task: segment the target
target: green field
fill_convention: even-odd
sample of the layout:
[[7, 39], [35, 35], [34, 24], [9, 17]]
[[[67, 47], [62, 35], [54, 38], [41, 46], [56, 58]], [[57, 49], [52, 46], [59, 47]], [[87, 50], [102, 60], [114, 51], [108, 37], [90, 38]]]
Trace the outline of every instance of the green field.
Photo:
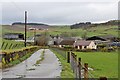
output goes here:
[[[58, 33], [58, 35], [62, 34], [66, 36], [70, 36], [68, 37], [72, 36], [76, 36], [81, 37], [85, 32], [87, 35], [87, 37], [97, 35], [105, 35], [112, 34], [110, 35], [118, 36], [118, 26], [102, 26], [92, 27], [85, 29], [77, 28], [79, 29], [70, 29], [70, 27], [68, 26], [55, 26], [53, 27], [48, 27], [50, 28], [46, 31], [42, 30], [44, 31], [40, 30], [37, 30], [36, 32], [37, 34], [41, 34], [45, 32], [46, 32], [51, 35], [57, 35]], [[14, 28], [9, 25], [5, 25], [3, 26], [2, 27], [2, 34], [4, 34], [9, 32], [16, 33], [24, 33], [24, 26], [19, 26]], [[34, 32], [33, 31], [29, 31], [28, 29], [27, 33], [27, 37], [33, 36], [34, 34]]]
[[75, 55], [76, 53], [78, 57], [81, 57], [83, 63], [88, 63], [89, 67], [93, 69], [94, 70], [89, 72], [92, 73], [94, 77], [94, 78], [98, 78], [102, 76], [109, 78], [118, 78], [118, 53], [116, 52], [75, 52]]
[[118, 27], [119, 26], [104, 26], [92, 27], [85, 29], [80, 28], [76, 29], [70, 29], [70, 27], [68, 26], [61, 27], [59, 26], [60, 27], [55, 27], [48, 30], [49, 34], [55, 35], [58, 34], [62, 34], [66, 35], [67, 33], [67, 36], [76, 36], [81, 37], [86, 31], [87, 37], [91, 36], [100, 35], [111, 35], [118, 36], [118, 29], [117, 31]]
[[2, 39], [1, 49], [4, 50], [5, 50], [18, 49], [24, 47], [24, 42], [17, 42], [13, 40], [8, 40]]

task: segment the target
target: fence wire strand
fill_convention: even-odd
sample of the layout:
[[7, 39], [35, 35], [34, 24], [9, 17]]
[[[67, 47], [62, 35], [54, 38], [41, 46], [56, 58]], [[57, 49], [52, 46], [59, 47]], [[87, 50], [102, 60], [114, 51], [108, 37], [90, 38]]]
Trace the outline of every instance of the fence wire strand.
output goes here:
[[88, 70], [90, 69], [86, 69], [81, 61], [80, 63], [82, 67], [83, 68], [87, 71], [89, 76], [95, 80], [94, 78], [96, 77]]
[[[80, 63], [81, 69], [85, 69], [88, 73], [88, 75], [89, 77], [87, 78], [92, 78], [92, 80], [96, 80], [94, 78], [96, 77], [89, 71], [90, 70], [85, 68], [83, 63], [80, 61]], [[72, 60], [71, 61], [71, 66], [73, 63], [73, 67], [72, 65], [73, 69], [72, 67], [73, 71], [75, 72], [75, 76], [76, 74], [74, 66], [75, 65], [77, 64], [77, 67], [79, 65], [78, 62], [77, 58], [76, 60], [75, 57], [74, 58], [72, 54], [71, 56]], [[79, 67], [75, 68], [78, 70], [77, 68]], [[73, 62], [73, 60], [74, 60], [74, 61]], [[78, 71], [77, 70], [77, 72], [78, 72]]]

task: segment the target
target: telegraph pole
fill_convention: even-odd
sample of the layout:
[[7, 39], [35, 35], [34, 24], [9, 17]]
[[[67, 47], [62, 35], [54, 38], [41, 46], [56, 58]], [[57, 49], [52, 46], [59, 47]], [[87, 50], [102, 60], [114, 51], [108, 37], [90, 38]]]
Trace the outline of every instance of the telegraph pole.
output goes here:
[[[25, 40], [24, 45], [26, 48], [26, 43], [27, 31], [27, 11], [25, 11], [25, 17], [24, 15], [25, 19]], [[26, 72], [27, 68], [27, 60], [25, 60], [25, 69], [24, 76], [22, 77], [26, 77], [27, 71]], [[25, 53], [27, 53], [26, 50]]]
[[26, 48], [26, 41], [27, 29], [27, 11], [25, 11], [25, 41], [24, 44]]
[[36, 33], [36, 27], [34, 30], [34, 45], [36, 45], [35, 41]]

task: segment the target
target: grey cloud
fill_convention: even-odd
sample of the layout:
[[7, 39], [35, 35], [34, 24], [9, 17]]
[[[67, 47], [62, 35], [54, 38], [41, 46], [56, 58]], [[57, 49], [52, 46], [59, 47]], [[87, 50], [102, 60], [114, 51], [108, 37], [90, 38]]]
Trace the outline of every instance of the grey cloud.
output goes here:
[[26, 3], [27, 2], [21, 3], [14, 3], [10, 2], [12, 3], [4, 3], [3, 8], [3, 12], [2, 10], [3, 16], [3, 23], [5, 23], [9, 24], [13, 22], [19, 21], [23, 21], [24, 19], [24, 11], [27, 10], [28, 12], [28, 21], [31, 22], [41, 22], [51, 24], [72, 24], [78, 22], [88, 21], [95, 22], [104, 21], [112, 19], [117, 19], [117, 3], [109, 2], [100, 3], [102, 2], [95, 3], [93, 2], [77, 2], [79, 3], [74, 2], [70, 3], [66, 2], [58, 2], [60, 3], [52, 2], [46, 2], [30, 3], [32, 2]]

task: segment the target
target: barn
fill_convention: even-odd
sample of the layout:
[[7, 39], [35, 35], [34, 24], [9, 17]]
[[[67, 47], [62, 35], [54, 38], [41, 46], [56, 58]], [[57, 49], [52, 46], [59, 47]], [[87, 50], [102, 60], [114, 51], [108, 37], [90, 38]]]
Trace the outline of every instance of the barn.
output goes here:
[[24, 38], [24, 34], [20, 33], [7, 33], [3, 35], [4, 40], [5, 39], [12, 40], [23, 40]]

